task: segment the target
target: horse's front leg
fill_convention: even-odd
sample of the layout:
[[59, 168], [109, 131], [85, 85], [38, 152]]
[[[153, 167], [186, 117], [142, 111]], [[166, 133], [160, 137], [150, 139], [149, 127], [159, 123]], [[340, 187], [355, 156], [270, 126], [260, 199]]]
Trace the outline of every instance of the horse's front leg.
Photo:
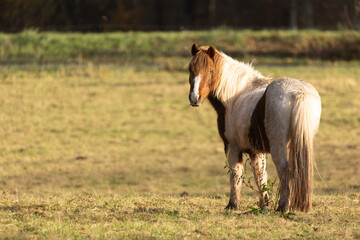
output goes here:
[[241, 191], [243, 168], [244, 166], [242, 158], [242, 154], [243, 153], [239, 152], [237, 148], [230, 145], [228, 157], [228, 163], [230, 170], [230, 199], [226, 209], [235, 209], [239, 208], [240, 204], [241, 196]]
[[252, 168], [255, 180], [257, 186], [259, 191], [259, 195], [260, 207], [263, 208], [267, 206], [268, 204], [268, 196], [267, 191], [264, 191], [264, 187], [266, 187], [267, 182], [266, 161], [266, 155], [264, 154], [250, 154]]

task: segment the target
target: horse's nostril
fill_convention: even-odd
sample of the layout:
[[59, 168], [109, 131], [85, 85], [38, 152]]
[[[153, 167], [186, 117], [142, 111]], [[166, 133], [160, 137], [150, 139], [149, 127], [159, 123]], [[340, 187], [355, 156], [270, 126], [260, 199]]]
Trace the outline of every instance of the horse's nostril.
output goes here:
[[202, 95], [193, 94], [195, 93], [190, 93], [189, 96], [189, 100], [191, 105], [196, 106], [194, 105], [198, 105], [199, 100], [200, 102], [201, 96]]

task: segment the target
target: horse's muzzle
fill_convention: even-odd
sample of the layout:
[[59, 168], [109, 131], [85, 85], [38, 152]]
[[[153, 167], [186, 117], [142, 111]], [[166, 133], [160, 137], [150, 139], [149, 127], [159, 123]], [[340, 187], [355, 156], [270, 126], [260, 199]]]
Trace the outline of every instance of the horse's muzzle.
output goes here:
[[195, 107], [199, 107], [201, 105], [200, 101], [201, 97], [201, 95], [197, 95], [197, 96], [193, 94], [190, 93], [189, 95], [189, 99], [191, 106]]

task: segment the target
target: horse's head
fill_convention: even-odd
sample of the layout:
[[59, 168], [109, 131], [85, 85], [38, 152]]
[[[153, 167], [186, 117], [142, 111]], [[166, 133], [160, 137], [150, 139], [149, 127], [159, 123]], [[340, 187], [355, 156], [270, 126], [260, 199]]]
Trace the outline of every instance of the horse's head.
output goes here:
[[200, 106], [204, 100], [215, 87], [215, 65], [214, 60], [217, 53], [214, 47], [199, 47], [195, 42], [192, 47], [191, 52], [193, 57], [189, 65], [189, 77], [190, 89], [189, 98], [191, 106]]

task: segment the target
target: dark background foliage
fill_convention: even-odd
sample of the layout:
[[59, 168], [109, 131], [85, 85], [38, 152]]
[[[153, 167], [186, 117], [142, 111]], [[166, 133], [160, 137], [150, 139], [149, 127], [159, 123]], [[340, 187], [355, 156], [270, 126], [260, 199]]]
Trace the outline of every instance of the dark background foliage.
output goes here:
[[191, 29], [206, 29], [216, 27], [248, 28], [252, 29], [273, 28], [308, 28], [335, 29], [341, 27], [359, 29], [360, 0], [244, 0], [116, 0], [0, 0], [0, 31], [7, 32], [17, 32], [25, 29], [34, 28], [42, 31], [46, 30], [57, 31], [92, 31], [96, 32], [122, 30], [168, 30]]

